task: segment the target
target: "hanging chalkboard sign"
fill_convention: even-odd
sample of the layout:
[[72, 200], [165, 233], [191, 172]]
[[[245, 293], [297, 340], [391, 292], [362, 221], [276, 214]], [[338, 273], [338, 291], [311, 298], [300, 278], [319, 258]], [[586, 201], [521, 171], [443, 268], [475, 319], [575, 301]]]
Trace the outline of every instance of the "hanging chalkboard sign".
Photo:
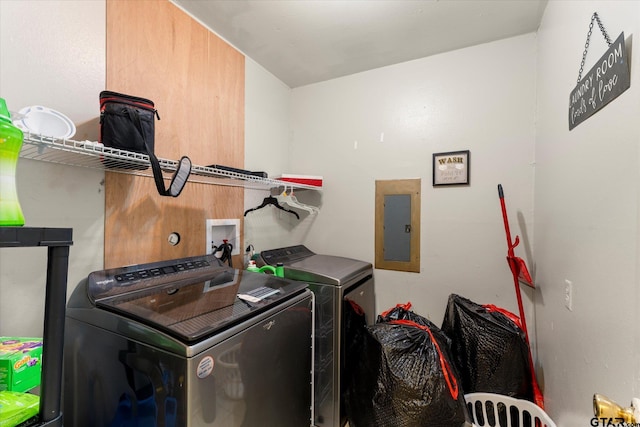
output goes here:
[[583, 122], [625, 91], [630, 87], [630, 74], [625, 47], [624, 31], [610, 46], [606, 53], [602, 56], [585, 76], [570, 93], [569, 110], [569, 131], [579, 124]]

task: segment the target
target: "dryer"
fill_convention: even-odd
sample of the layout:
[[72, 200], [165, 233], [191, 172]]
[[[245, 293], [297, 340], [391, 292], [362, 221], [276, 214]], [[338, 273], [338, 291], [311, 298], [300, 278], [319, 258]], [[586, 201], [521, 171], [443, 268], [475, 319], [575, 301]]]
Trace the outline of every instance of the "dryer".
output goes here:
[[344, 356], [344, 300], [349, 299], [356, 302], [364, 311], [368, 324], [375, 323], [375, 300], [373, 268], [371, 263], [341, 256], [316, 254], [303, 245], [261, 251], [256, 264], [263, 265], [267, 264], [275, 266], [280, 263], [284, 266], [284, 277], [308, 283], [316, 298], [315, 305], [314, 396], [314, 425], [320, 427], [343, 427], [347, 420], [342, 401], [343, 387], [341, 379], [343, 374]]

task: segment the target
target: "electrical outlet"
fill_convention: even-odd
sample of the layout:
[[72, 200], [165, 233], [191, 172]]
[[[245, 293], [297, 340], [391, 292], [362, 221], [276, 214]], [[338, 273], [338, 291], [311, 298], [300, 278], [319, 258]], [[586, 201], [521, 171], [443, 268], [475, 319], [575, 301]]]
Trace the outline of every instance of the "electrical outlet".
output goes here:
[[573, 311], [573, 283], [569, 280], [565, 279], [565, 285], [564, 302], [565, 306], [569, 311]]

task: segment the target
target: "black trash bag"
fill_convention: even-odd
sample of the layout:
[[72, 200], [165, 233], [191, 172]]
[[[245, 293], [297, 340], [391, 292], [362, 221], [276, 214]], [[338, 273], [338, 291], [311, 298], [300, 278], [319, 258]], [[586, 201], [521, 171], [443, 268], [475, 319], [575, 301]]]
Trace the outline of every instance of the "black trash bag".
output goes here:
[[452, 360], [450, 351], [451, 341], [442, 330], [429, 320], [426, 318], [412, 311], [411, 310], [412, 303], [408, 302], [405, 304], [399, 304], [377, 316], [377, 323], [388, 322], [396, 320], [409, 320], [429, 328], [436, 339], [438, 340], [441, 350], [447, 352], [448, 360]]
[[489, 392], [532, 401], [534, 396], [532, 380], [533, 368], [530, 364], [529, 349], [524, 332], [516, 323], [518, 316], [493, 306], [482, 306], [458, 295], [450, 294], [441, 330], [451, 339], [451, 352], [464, 389], [466, 393], [479, 392]]
[[471, 424], [464, 398], [464, 394], [447, 355], [435, 336], [439, 331], [408, 319], [390, 319], [370, 326], [366, 326], [357, 343], [351, 343], [351, 349], [361, 356], [359, 361], [350, 365], [349, 385], [345, 400], [347, 415], [351, 427], [457, 427]]

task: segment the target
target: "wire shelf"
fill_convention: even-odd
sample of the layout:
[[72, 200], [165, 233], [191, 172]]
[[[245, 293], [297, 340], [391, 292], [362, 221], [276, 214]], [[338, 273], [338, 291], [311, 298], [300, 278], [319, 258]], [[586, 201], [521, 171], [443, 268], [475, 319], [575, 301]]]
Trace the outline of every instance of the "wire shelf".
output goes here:
[[[147, 155], [103, 146], [97, 142], [87, 141], [78, 141], [67, 139], [58, 139], [32, 133], [25, 132], [20, 157], [35, 160], [107, 171], [149, 177], [153, 176], [149, 159]], [[189, 182], [240, 187], [258, 189], [267, 189], [279, 187], [291, 187], [295, 189], [309, 189], [320, 191], [322, 187], [287, 182], [229, 171], [212, 167], [192, 165]], [[178, 165], [178, 161], [158, 158], [165, 180], [170, 180]]]

